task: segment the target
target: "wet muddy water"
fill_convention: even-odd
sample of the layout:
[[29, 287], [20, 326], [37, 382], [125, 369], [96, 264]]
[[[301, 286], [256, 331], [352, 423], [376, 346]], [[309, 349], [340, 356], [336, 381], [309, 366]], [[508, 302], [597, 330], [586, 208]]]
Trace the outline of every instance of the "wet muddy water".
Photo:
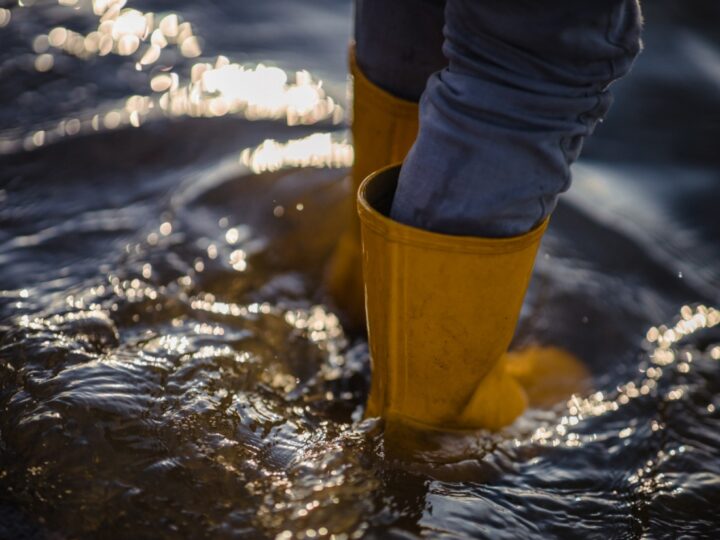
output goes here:
[[713, 23], [720, 14], [713, 2], [648, 4], [645, 50], [630, 78], [616, 85], [617, 103], [576, 169], [576, 182], [556, 213], [540, 253], [515, 342], [564, 346], [582, 358], [593, 373], [593, 389], [546, 410], [530, 410], [504, 432], [438, 436], [411, 458], [392, 453], [380, 422], [362, 417], [370, 370], [365, 338], [348, 332], [320, 287], [323, 266], [350, 209], [346, 176], [353, 157], [347, 127], [345, 48], [350, 30], [350, 1], [203, 2], [28, 0], [0, 3], [0, 537], [5, 538], [549, 538], [713, 538], [720, 523], [720, 311], [720, 160], [718, 156], [720, 43]]

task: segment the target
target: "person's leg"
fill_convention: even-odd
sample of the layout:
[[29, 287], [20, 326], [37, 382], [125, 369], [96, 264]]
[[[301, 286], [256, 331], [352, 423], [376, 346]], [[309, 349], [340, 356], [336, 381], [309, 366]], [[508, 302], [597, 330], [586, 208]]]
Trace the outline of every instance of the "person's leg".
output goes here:
[[445, 0], [355, 0], [355, 51], [357, 64], [367, 78], [384, 90], [401, 99], [418, 102], [430, 75], [446, 66], [448, 62], [442, 52]]
[[545, 219], [555, 207], [557, 196], [570, 186], [570, 164], [577, 159], [585, 137], [591, 134], [597, 122], [603, 118], [612, 101], [608, 85], [627, 72], [640, 49], [641, 16], [637, 0], [550, 0], [539, 2], [532, 0], [447, 0], [444, 52], [449, 61], [449, 66], [431, 77], [420, 104], [420, 134], [403, 165], [391, 216], [403, 223], [446, 234], [498, 237], [521, 235]]
[[[446, 61], [442, 53], [444, 0], [358, 0], [356, 4], [355, 46], [351, 52], [351, 70], [353, 77], [353, 115], [352, 132], [355, 157], [351, 175], [353, 195], [365, 177], [380, 168], [403, 160], [416, 137], [418, 122], [418, 101], [430, 74], [445, 66]], [[355, 208], [353, 203], [349, 226], [337, 246], [328, 267], [325, 283], [334, 303], [345, 314], [344, 321], [357, 328], [364, 322], [364, 302], [359, 228]]]
[[420, 133], [401, 168], [385, 169], [365, 179], [358, 194], [362, 230], [368, 331], [373, 370], [367, 413], [431, 428], [500, 428], [514, 421], [529, 401], [541, 395], [532, 389], [553, 388], [572, 372], [570, 386], [581, 385], [585, 372], [578, 360], [561, 350], [537, 347], [506, 356], [530, 278], [536, 253], [558, 194], [569, 187], [571, 163], [578, 157], [583, 141], [610, 106], [609, 82], [626, 73], [639, 49], [640, 14], [636, 0], [447, 0], [444, 50], [450, 65], [432, 76], [420, 102]]

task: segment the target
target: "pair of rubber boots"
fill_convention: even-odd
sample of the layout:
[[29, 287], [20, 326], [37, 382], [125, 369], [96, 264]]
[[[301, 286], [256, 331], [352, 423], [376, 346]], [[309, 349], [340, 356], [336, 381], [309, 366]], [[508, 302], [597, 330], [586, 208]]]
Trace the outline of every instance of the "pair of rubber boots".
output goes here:
[[509, 238], [484, 238], [444, 235], [394, 222], [389, 216], [400, 165], [414, 141], [418, 130], [418, 104], [396, 98], [368, 81], [350, 55], [354, 83], [353, 134], [355, 161], [352, 173], [359, 217], [341, 239], [330, 263], [327, 279], [328, 290], [347, 317], [356, 324], [366, 318], [372, 366], [372, 382], [365, 415], [430, 429], [499, 429], [513, 422], [529, 404], [546, 405], [581, 388], [586, 378], [586, 371], [570, 354], [556, 348], [532, 347], [516, 353], [506, 353], [512, 338], [546, 221], [525, 235]]

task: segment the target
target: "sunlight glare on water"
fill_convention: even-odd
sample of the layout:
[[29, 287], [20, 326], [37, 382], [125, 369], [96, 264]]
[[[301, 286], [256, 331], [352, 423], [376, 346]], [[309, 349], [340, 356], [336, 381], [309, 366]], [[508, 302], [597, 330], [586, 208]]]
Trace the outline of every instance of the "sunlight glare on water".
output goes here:
[[344, 141], [334, 142], [330, 133], [317, 133], [302, 139], [291, 140], [286, 143], [282, 143], [269, 139], [265, 141], [255, 149], [246, 149], [241, 153], [240, 162], [250, 168], [251, 172], [258, 173], [269, 171], [275, 171], [288, 167], [326, 167], [341, 168], [351, 166], [353, 161], [353, 150], [351, 145]]
[[[67, 8], [91, 10], [97, 18], [98, 28], [84, 35], [60, 25], [34, 38], [35, 68], [39, 73], [53, 70], [55, 53], [66, 54], [86, 61], [97, 56], [115, 55], [136, 57], [135, 70], [148, 72], [148, 87], [154, 94], [129, 96], [121, 106], [100, 112], [83, 112], [83, 118], [63, 118], [55, 125], [36, 130], [20, 140], [0, 133], [0, 153], [10, 153], [21, 147], [28, 150], [53, 142], [60, 138], [103, 129], [113, 130], [125, 126], [139, 127], [142, 123], [158, 114], [171, 117], [217, 117], [229, 115], [240, 116], [249, 120], [284, 119], [288, 125], [310, 125], [325, 121], [335, 126], [344, 120], [344, 110], [324, 90], [321, 81], [316, 81], [309, 72], [303, 70], [295, 73], [292, 81], [282, 69], [267, 65], [245, 66], [232, 62], [225, 56], [219, 55], [214, 62], [200, 61], [179, 72], [173, 71], [173, 48], [188, 60], [201, 56], [200, 42], [190, 23], [175, 13], [161, 15], [125, 7], [127, 0], [93, 0], [90, 7], [86, 1], [59, 4]], [[0, 14], [0, 27], [9, 24], [11, 11], [4, 9]], [[158, 70], [151, 69], [157, 64], [163, 67]]]

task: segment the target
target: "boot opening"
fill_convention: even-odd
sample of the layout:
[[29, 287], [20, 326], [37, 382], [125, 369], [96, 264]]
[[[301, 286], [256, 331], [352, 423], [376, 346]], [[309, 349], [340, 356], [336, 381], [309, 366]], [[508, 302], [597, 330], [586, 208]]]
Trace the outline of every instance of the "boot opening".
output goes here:
[[399, 165], [390, 168], [376, 175], [374, 179], [365, 185], [364, 196], [370, 207], [385, 217], [389, 218], [394, 195], [396, 191], [399, 176], [400, 166]]

